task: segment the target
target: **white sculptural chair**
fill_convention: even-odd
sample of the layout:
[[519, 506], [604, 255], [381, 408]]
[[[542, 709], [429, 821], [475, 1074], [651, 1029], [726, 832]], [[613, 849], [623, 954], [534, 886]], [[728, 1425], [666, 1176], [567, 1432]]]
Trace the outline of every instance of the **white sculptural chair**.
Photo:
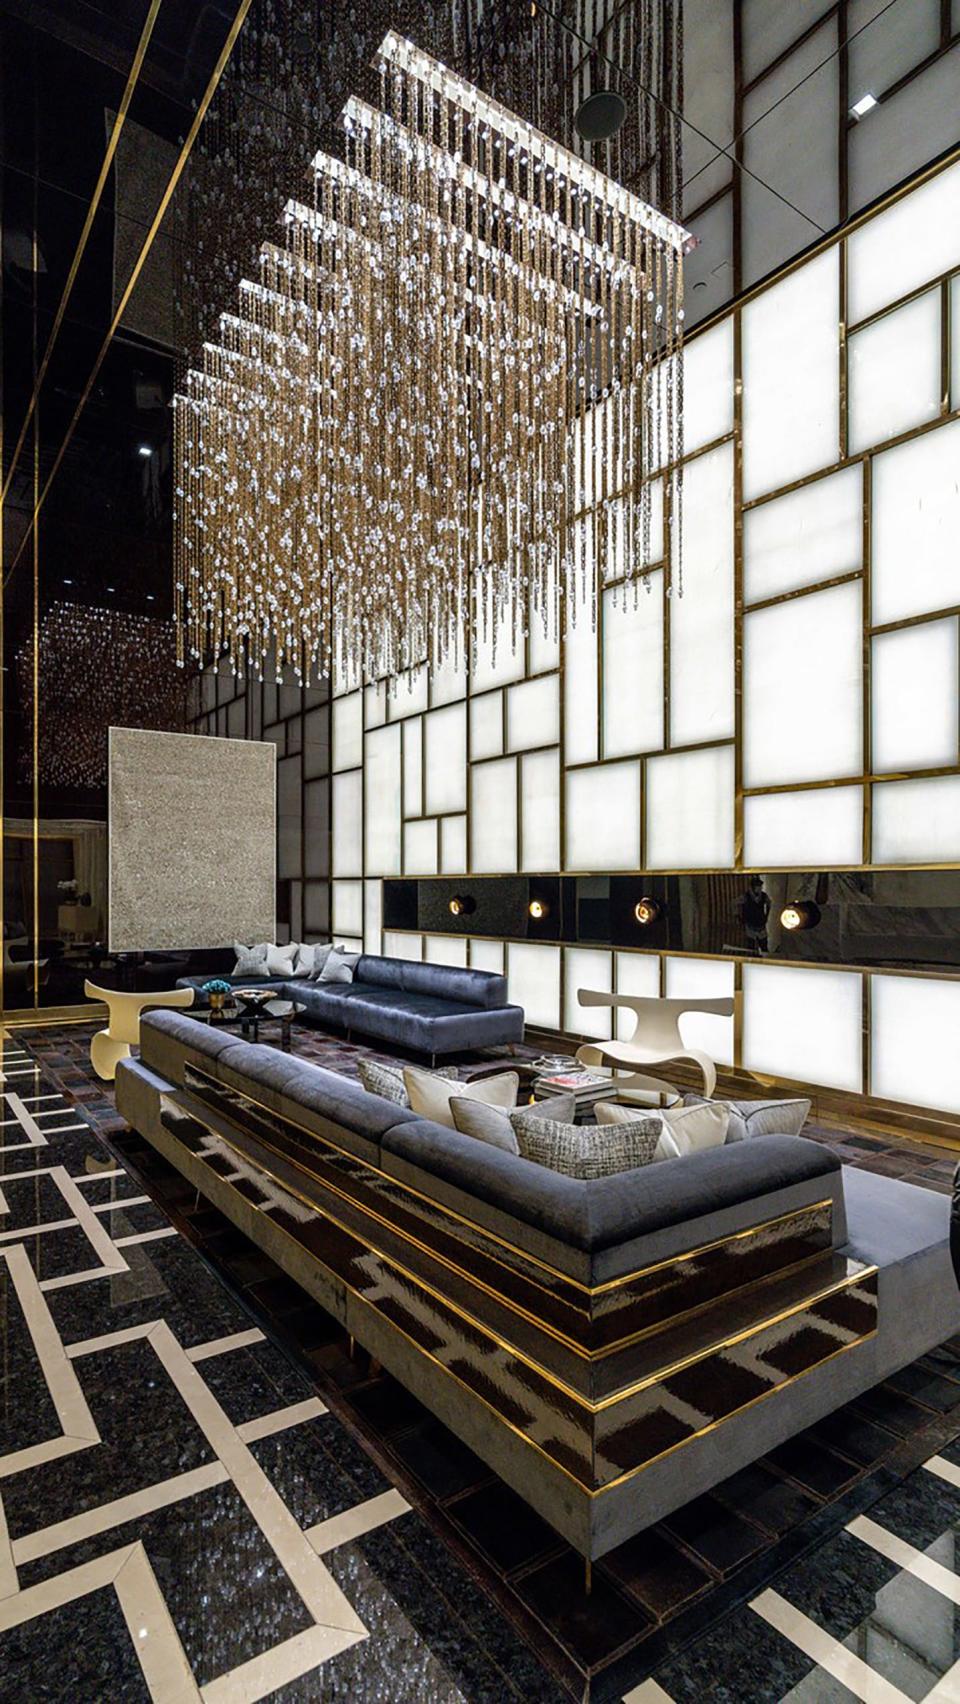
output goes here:
[[716, 1064], [708, 1054], [684, 1044], [679, 1021], [686, 1012], [730, 1017], [734, 1011], [734, 999], [730, 997], [707, 999], [641, 997], [583, 989], [577, 991], [579, 1003], [584, 1006], [606, 1006], [632, 1011], [636, 1018], [634, 1033], [627, 1041], [614, 1040], [585, 1044], [576, 1052], [577, 1063], [589, 1067], [611, 1067], [615, 1072], [630, 1071], [631, 1075], [617, 1079], [618, 1090], [676, 1095], [675, 1086], [638, 1068], [643, 1067], [663, 1067], [674, 1061], [694, 1063], [703, 1075], [703, 1094], [710, 1099], [716, 1086]]
[[83, 990], [89, 999], [107, 1004], [109, 1016], [108, 1027], [97, 1032], [92, 1039], [90, 1051], [91, 1062], [98, 1076], [105, 1081], [114, 1081], [117, 1062], [131, 1055], [131, 1047], [139, 1043], [140, 1016], [146, 1007], [185, 1008], [193, 1004], [195, 996], [194, 988], [180, 988], [167, 991], [124, 991], [102, 988], [87, 980]]

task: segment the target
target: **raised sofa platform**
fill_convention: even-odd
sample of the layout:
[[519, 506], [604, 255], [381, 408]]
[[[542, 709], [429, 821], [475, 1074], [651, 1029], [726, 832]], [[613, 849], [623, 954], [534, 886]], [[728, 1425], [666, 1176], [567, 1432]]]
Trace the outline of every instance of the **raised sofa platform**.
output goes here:
[[[485, 1047], [510, 1045], [523, 1040], [524, 1016], [522, 1008], [508, 1003], [506, 977], [478, 970], [361, 954], [351, 983], [317, 982], [307, 978], [225, 977], [235, 986], [271, 986], [279, 997], [302, 1002], [310, 1019], [344, 1029], [348, 1035], [363, 1035], [434, 1057]], [[206, 977], [183, 977], [176, 986], [194, 988], [200, 996]]]
[[118, 1067], [117, 1102], [121, 1114], [581, 1552], [597, 1558], [960, 1329], [960, 1297], [950, 1264], [946, 1197], [844, 1167], [827, 1148], [795, 1137], [769, 1135], [590, 1183], [580, 1183], [424, 1120], [333, 1073], [167, 1011], [143, 1018], [141, 1059]]

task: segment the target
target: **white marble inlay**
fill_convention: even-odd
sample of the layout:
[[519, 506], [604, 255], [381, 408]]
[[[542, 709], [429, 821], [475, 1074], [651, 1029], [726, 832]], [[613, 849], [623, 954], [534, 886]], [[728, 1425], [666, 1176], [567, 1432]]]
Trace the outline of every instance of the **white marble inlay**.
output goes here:
[[866, 1704], [910, 1704], [907, 1695], [890, 1683], [845, 1645], [829, 1634], [775, 1591], [767, 1589], [749, 1604], [752, 1609], [785, 1638]]

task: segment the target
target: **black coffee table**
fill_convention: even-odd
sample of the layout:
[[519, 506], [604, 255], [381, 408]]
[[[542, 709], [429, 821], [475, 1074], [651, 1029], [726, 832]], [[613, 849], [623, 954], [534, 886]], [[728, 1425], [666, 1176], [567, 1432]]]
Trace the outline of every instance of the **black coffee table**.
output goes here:
[[205, 1018], [211, 1025], [237, 1027], [243, 1039], [258, 1042], [260, 1026], [266, 1023], [279, 1024], [281, 1050], [292, 1052], [292, 1025], [307, 1009], [305, 1004], [280, 998], [275, 998], [254, 1004], [243, 1004], [235, 1002], [217, 1011], [211, 1010], [194, 1014]]

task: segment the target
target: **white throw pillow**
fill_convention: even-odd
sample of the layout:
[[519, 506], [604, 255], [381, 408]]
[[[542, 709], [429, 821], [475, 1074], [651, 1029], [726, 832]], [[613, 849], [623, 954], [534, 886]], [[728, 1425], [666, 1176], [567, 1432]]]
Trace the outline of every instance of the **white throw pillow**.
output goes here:
[[354, 975], [354, 971], [361, 955], [348, 953], [334, 948], [327, 956], [322, 969], [316, 980], [320, 983], [352, 983]]
[[406, 1067], [403, 1073], [410, 1109], [418, 1115], [451, 1128], [456, 1128], [450, 1102], [453, 1097], [481, 1101], [489, 1105], [509, 1110], [515, 1106], [519, 1082], [518, 1072], [508, 1072], [466, 1083], [442, 1078], [427, 1070], [415, 1067]]
[[329, 958], [334, 949], [333, 943], [315, 944], [313, 951], [313, 963], [309, 975], [310, 980], [318, 981]]
[[239, 942], [234, 942], [236, 960], [232, 974], [236, 976], [267, 976], [267, 963], [268, 943], [264, 942], [248, 947]]
[[527, 1116], [545, 1117], [573, 1123], [576, 1109], [575, 1096], [551, 1097], [549, 1101], [517, 1108], [511, 1112], [477, 1099], [455, 1094], [450, 1101], [450, 1109], [456, 1130], [485, 1142], [513, 1155], [520, 1155], [517, 1133]]
[[[703, 1102], [695, 1106], [683, 1106], [665, 1109], [650, 1109], [649, 1116], [661, 1119], [662, 1132], [655, 1159], [681, 1157], [708, 1148], [721, 1145], [725, 1142], [730, 1110], [718, 1103]], [[600, 1100], [596, 1107], [597, 1122], [602, 1124], [627, 1123], [637, 1118], [638, 1108]]]
[[305, 979], [310, 977], [314, 971], [316, 947], [314, 943], [299, 943], [295, 963], [295, 975], [300, 978]]
[[269, 945], [267, 949], [266, 962], [266, 974], [272, 977], [284, 978], [293, 976], [298, 947], [298, 943], [292, 943], [285, 945]]

